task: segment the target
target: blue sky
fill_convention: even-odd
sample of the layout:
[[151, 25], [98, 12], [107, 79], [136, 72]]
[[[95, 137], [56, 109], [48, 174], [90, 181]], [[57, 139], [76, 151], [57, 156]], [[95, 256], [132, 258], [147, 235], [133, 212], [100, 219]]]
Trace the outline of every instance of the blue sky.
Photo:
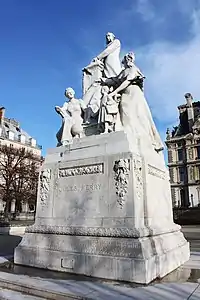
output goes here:
[[81, 84], [82, 76], [81, 69], [89, 63], [105, 46], [105, 35], [107, 31], [112, 31], [122, 42], [122, 54], [130, 50], [135, 52], [137, 64], [146, 76], [145, 91], [147, 100], [152, 110], [154, 119], [164, 140], [166, 127], [175, 125], [178, 119], [177, 105], [184, 103], [184, 95], [187, 91], [192, 93], [196, 99], [200, 98], [199, 77], [200, 55], [200, 0], [103, 0], [99, 1], [85, 0], [0, 0], [0, 81], [1, 105], [6, 107], [6, 116], [18, 119], [22, 128], [37, 139], [38, 143], [42, 145], [45, 153], [47, 148], [55, 147], [56, 143], [55, 135], [60, 125], [61, 120], [54, 110], [54, 105], [62, 105], [65, 100], [64, 95], [65, 88], [70, 86], [75, 89], [77, 97], [81, 98]]

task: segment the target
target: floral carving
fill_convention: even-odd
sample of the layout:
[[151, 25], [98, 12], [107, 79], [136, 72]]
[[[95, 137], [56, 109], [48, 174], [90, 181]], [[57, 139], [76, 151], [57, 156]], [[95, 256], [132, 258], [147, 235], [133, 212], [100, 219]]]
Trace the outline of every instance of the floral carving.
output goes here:
[[41, 225], [37, 225], [33, 224], [35, 225], [27, 226], [25, 232], [28, 233], [53, 234], [62, 235], [88, 236], [103, 237], [135, 237], [146, 236], [150, 233], [149, 232], [147, 228], [140, 228], [140, 230], [132, 228], [118, 227], [113, 228], [97, 227], [89, 227], [63, 226]]
[[125, 197], [128, 191], [129, 175], [130, 167], [130, 163], [128, 159], [121, 159], [117, 161], [115, 161], [114, 169], [115, 175], [115, 177], [114, 175], [116, 189], [116, 193], [118, 197], [118, 200], [117, 200], [121, 208], [122, 208], [125, 200]]
[[148, 166], [148, 174], [152, 175], [159, 178], [164, 179], [166, 178], [165, 172], [164, 171], [157, 168], [153, 166], [149, 165]]
[[136, 157], [135, 158], [133, 162], [134, 162], [135, 179], [136, 179], [135, 187], [137, 198], [138, 200], [142, 200], [143, 196], [143, 182], [142, 165], [142, 158], [138, 156]]
[[42, 171], [41, 170], [40, 179], [40, 199], [43, 204], [45, 204], [46, 201], [48, 197], [50, 187], [51, 171], [50, 169], [46, 169]]

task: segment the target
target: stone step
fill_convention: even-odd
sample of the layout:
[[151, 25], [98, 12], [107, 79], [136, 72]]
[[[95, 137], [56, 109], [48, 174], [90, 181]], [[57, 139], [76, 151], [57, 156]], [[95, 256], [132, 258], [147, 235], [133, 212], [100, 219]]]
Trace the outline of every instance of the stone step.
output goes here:
[[196, 299], [200, 299], [200, 283], [196, 282], [182, 282], [184, 283], [168, 282], [160, 283], [143, 287], [136, 287], [129, 285], [127, 286], [123, 281], [119, 284], [106, 282], [94, 282], [88, 278], [88, 281], [84, 281], [73, 279], [66, 280], [50, 279], [51, 278], [46, 279], [39, 277], [33, 277], [25, 275], [17, 275], [4, 272], [0, 272], [0, 300], [50, 300], [69, 300], [73, 299], [92, 300], [112, 300], [116, 299], [125, 300], [135, 299], [140, 300], [147, 300], [154, 299], [152, 300], [171, 299], [177, 300]]
[[[86, 300], [90, 298], [84, 297], [84, 290], [75, 292], [70, 290], [70, 284], [66, 284], [66, 288], [63, 280], [58, 280], [57, 282], [40, 278], [27, 276], [25, 275], [13, 274], [5, 272], [0, 272], [0, 299], [21, 299], [33, 300], [33, 299], [37, 300], [41, 299], [50, 300], [81, 299]], [[6, 295], [6, 291], [10, 291], [11, 295], [11, 292], [21, 294], [19, 293], [25, 294], [25, 298], [6, 298], [6, 296], [3, 298], [4, 293]], [[85, 292], [88, 293], [88, 290], [85, 289]], [[28, 295], [33, 298], [27, 298]], [[77, 288], [75, 286], [74, 290]]]
[[45, 300], [45, 298], [37, 297], [26, 294], [19, 292], [13, 291], [8, 289], [4, 289], [0, 288], [0, 299], [3, 300], [43, 300], [41, 299]]

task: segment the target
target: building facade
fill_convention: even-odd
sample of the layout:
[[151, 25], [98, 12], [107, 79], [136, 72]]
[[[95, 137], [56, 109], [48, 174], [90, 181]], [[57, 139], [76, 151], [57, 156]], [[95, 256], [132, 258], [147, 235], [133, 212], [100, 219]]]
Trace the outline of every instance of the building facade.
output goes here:
[[179, 114], [179, 122], [178, 126], [174, 127], [173, 130], [167, 129], [166, 138], [166, 143], [168, 155], [168, 165], [169, 169], [171, 186], [173, 207], [195, 207], [200, 206], [200, 102], [194, 102], [191, 94], [187, 93], [185, 96], [186, 102], [185, 104], [178, 106]]
[[[27, 151], [31, 152], [35, 157], [38, 157], [38, 161], [40, 161], [41, 157], [41, 151], [42, 147], [37, 145], [37, 141], [27, 133], [21, 128], [19, 122], [14, 119], [10, 119], [5, 117], [5, 108], [3, 107], [1, 108], [0, 109], [0, 144], [3, 145], [11, 146], [15, 148], [24, 148], [26, 152]], [[34, 212], [35, 207], [30, 207], [28, 203], [23, 203], [22, 208], [22, 214], [24, 213], [25, 214], [30, 212]], [[0, 198], [0, 213], [3, 213], [5, 204]], [[15, 212], [15, 200], [11, 205], [10, 212]]]

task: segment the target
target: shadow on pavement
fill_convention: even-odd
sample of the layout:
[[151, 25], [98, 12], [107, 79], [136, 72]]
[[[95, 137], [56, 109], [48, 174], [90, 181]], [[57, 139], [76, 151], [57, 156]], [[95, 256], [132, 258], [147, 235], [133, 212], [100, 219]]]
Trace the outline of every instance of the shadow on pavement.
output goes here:
[[21, 236], [13, 235], [9, 235], [9, 233], [5, 234], [0, 234], [0, 256], [10, 256], [14, 255], [14, 250], [17, 245], [21, 242], [22, 238]]

